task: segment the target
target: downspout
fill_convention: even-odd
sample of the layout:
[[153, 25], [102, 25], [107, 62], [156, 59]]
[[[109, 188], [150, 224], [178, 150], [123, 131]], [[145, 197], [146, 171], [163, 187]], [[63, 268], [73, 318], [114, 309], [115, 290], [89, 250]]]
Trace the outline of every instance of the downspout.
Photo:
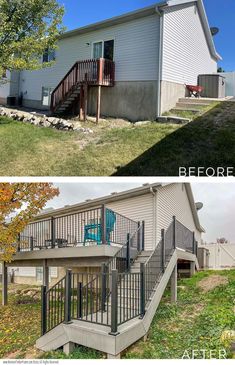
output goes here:
[[164, 12], [161, 10], [160, 10], [159, 6], [156, 6], [156, 12], [159, 16], [160, 20], [159, 28], [159, 45], [158, 64], [158, 69], [157, 88], [157, 100], [156, 113], [157, 117], [161, 116], [161, 89], [162, 73], [163, 53], [163, 43], [164, 23]]
[[153, 240], [154, 246], [153, 244], [153, 249], [155, 249], [157, 242], [156, 243], [157, 237], [157, 224], [156, 226], [157, 220], [155, 219], [157, 219], [156, 215], [157, 211], [157, 190], [154, 191], [151, 185], [150, 190], [151, 195], [152, 193], [153, 199]]

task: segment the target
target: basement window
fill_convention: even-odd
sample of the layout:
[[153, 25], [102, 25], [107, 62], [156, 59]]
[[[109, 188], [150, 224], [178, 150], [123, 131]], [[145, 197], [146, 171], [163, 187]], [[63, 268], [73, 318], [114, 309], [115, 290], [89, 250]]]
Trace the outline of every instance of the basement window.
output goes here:
[[50, 106], [51, 99], [51, 95], [53, 91], [53, 88], [47, 87], [42, 87], [42, 105], [45, 106]]

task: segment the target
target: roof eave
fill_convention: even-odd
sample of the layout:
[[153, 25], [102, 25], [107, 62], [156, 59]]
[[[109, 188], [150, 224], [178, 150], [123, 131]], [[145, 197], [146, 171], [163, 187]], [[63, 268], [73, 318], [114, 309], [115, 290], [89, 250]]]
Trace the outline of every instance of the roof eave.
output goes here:
[[60, 39], [62, 39], [93, 31], [115, 25], [132, 20], [133, 20], [150, 15], [156, 14], [156, 9], [160, 6], [166, 5], [168, 1], [163, 1], [156, 4], [140, 9], [117, 16], [98, 22], [82, 27], [63, 33], [60, 37]]

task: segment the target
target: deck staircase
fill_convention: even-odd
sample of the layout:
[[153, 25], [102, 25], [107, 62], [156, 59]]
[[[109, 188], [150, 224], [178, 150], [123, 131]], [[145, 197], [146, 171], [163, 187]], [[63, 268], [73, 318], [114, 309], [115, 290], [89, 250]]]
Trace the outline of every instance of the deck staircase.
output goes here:
[[50, 109], [53, 114], [64, 114], [69, 112], [74, 109], [78, 109], [79, 104], [80, 114], [86, 114], [87, 110], [88, 96], [88, 88], [96, 86], [99, 87], [110, 87], [114, 86], [115, 72], [115, 65], [113, 61], [101, 58], [99, 59], [94, 59], [76, 62], [52, 92]]
[[[54, 350], [72, 343], [81, 345], [105, 352], [112, 358], [118, 357], [122, 351], [142, 337], [146, 335], [166, 287], [170, 279], [175, 278], [174, 285], [176, 290], [176, 268], [178, 259], [187, 260], [198, 267], [197, 256], [197, 246], [194, 234], [174, 218], [172, 223], [166, 231], [162, 230], [161, 238], [154, 251], [150, 252], [139, 247], [135, 252], [132, 243], [133, 237], [129, 238], [126, 245], [119, 250], [116, 255], [103, 266], [102, 272], [89, 277], [88, 274], [73, 274], [69, 271], [54, 291], [49, 288], [48, 295], [42, 295], [42, 337], [38, 339], [36, 346], [45, 351]], [[47, 314], [47, 323], [45, 323], [45, 314]], [[141, 226], [135, 234], [137, 237]]]

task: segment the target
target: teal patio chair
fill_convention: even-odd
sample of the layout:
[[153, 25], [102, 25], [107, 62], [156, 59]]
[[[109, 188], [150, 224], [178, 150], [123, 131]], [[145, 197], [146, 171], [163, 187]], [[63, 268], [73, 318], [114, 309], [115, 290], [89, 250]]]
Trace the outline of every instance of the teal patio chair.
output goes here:
[[[84, 246], [86, 245], [86, 241], [93, 241], [97, 242], [97, 246], [102, 244], [102, 224], [100, 223], [95, 223], [91, 224], [85, 225], [84, 232]], [[110, 236], [113, 230], [114, 230], [114, 226], [116, 221], [116, 216], [114, 212], [108, 209], [106, 209], [106, 241], [110, 246]]]

